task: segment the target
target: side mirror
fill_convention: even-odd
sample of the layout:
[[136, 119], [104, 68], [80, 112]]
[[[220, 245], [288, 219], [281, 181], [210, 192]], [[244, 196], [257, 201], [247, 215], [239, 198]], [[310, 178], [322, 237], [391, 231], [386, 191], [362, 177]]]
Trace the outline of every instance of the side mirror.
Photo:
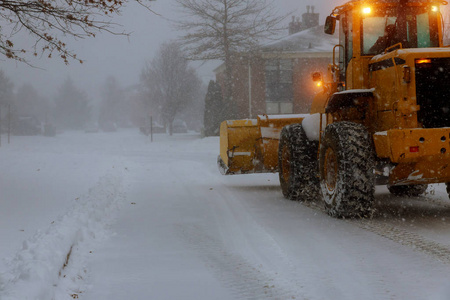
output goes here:
[[332, 16], [327, 16], [326, 21], [324, 27], [324, 33], [332, 35], [334, 34], [336, 26], [336, 18]]
[[321, 81], [322, 81], [322, 74], [319, 72], [314, 72], [312, 75], [312, 79], [314, 82]]

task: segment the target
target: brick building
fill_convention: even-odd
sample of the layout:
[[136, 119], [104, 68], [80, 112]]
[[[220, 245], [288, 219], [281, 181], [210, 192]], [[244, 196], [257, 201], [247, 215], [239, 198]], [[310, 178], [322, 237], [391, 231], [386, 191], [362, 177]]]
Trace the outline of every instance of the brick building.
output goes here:
[[[258, 115], [266, 114], [308, 113], [314, 96], [318, 89], [312, 82], [311, 74], [318, 71], [325, 73], [328, 65], [332, 60], [332, 49], [338, 42], [338, 37], [323, 34], [323, 26], [318, 25], [318, 14], [314, 14], [314, 6], [311, 12], [308, 6], [308, 12], [302, 15], [302, 23], [294, 18], [289, 27], [290, 35], [280, 40], [264, 45], [255, 53], [241, 53], [235, 57], [232, 70], [233, 82], [233, 105], [237, 118], [254, 118]], [[215, 69], [216, 79], [223, 87], [225, 66], [222, 65]], [[308, 28], [297, 32], [295, 30]]]

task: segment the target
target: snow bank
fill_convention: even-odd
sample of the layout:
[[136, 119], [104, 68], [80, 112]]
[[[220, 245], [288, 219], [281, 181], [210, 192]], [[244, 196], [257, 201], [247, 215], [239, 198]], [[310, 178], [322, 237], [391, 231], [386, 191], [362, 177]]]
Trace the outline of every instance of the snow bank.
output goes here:
[[125, 197], [122, 191], [122, 180], [120, 176], [106, 175], [86, 194], [74, 200], [73, 206], [63, 215], [51, 223], [47, 230], [37, 232], [34, 236], [23, 242], [22, 249], [11, 259], [6, 262], [9, 270], [0, 276], [0, 291], [2, 295], [1, 300], [23, 300], [27, 299], [40, 300], [56, 299], [61, 300], [78, 298], [78, 294], [82, 293], [85, 289], [83, 279], [86, 275], [87, 271], [84, 265], [86, 260], [96, 243], [108, 236], [108, 227], [116, 211]]

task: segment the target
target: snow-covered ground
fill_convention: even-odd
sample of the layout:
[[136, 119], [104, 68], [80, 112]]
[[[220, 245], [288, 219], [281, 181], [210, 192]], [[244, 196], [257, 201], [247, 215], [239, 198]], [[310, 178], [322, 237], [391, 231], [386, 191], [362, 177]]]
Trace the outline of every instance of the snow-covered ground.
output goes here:
[[197, 134], [156, 135], [153, 144], [136, 130], [122, 130], [114, 133], [97, 133], [69, 132], [53, 137], [14, 137], [9, 145], [2, 139], [0, 150], [0, 272], [0, 300], [55, 299], [121, 300], [126, 299], [445, 299], [450, 299], [450, 204], [443, 184], [430, 187], [426, 196], [412, 199], [391, 196], [385, 187], [376, 188], [377, 212], [373, 220], [337, 220], [325, 215], [319, 203], [302, 204], [283, 199], [276, 174], [222, 176], [217, 169], [218, 138], [200, 138]]

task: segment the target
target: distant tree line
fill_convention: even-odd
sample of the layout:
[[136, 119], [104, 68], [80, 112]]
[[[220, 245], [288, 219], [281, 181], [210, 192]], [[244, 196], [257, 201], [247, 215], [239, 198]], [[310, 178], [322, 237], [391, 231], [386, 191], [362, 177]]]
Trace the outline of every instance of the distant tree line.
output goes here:
[[11, 126], [12, 134], [27, 135], [40, 133], [54, 135], [56, 131], [73, 130], [84, 130], [90, 123], [100, 128], [110, 125], [120, 127], [138, 126], [140, 121], [137, 116], [142, 108], [136, 98], [137, 88], [122, 88], [119, 82], [112, 76], [107, 78], [101, 88], [101, 99], [93, 99], [69, 77], [62, 82], [52, 98], [47, 98], [39, 94], [38, 90], [31, 83], [26, 83], [16, 88], [4, 71], [0, 70], [0, 119], [1, 131], [5, 132]]
[[[124, 87], [113, 77], [108, 77], [101, 87], [100, 99], [93, 99], [68, 77], [57, 90], [53, 99], [47, 99], [41, 96], [31, 84], [22, 85], [15, 91], [13, 85], [4, 73], [0, 72], [0, 117], [6, 113], [2, 107], [9, 107], [8, 113], [18, 119], [28, 115], [47, 125], [51, 125], [59, 130], [81, 129], [89, 123], [95, 123], [100, 127], [148, 126], [151, 118], [155, 126], [161, 126], [172, 134], [175, 124], [185, 123], [191, 129], [204, 128], [205, 135], [218, 135], [221, 121], [235, 118], [237, 106], [232, 96], [232, 71], [235, 54], [244, 51], [253, 51], [261, 41], [269, 39], [282, 28], [278, 25], [286, 16], [277, 16], [276, 1], [244, 0], [175, 0], [183, 15], [175, 24], [182, 32], [181, 40], [164, 43], [141, 71], [140, 82], [132, 86]], [[0, 4], [3, 9], [2, 17], [10, 23], [2, 31], [12, 28], [12, 32], [23, 30], [30, 33], [35, 43], [31, 50], [16, 48], [14, 35], [3, 35], [0, 39], [0, 54], [25, 62], [25, 52], [37, 56], [57, 54], [66, 64], [71, 59], [81, 61], [66, 45], [63, 40], [68, 36], [81, 37], [94, 37], [96, 33], [102, 31], [113, 32], [114, 26], [109, 16], [120, 13], [123, 5], [129, 2], [137, 2], [149, 10], [148, 3], [153, 0], [103, 1], [74, 2], [68, 1], [57, 2], [45, 0], [36, 2], [24, 2], [16, 1]], [[225, 64], [225, 75], [221, 86], [212, 80], [206, 89], [190, 60], [222, 60]]]
[[123, 88], [120, 81], [110, 75], [100, 87], [100, 99], [94, 99], [89, 95], [69, 77], [64, 80], [56, 90], [53, 97], [47, 98], [39, 94], [38, 90], [30, 83], [23, 84], [17, 88], [4, 72], [0, 69], [0, 125], [3, 133], [11, 125], [13, 134], [25, 135], [43, 133], [52, 128], [52, 135], [58, 131], [71, 130], [82, 130], [92, 126], [96, 127], [100, 130], [108, 131], [122, 127], [139, 127], [148, 123], [151, 115], [155, 125], [164, 128], [164, 132], [172, 133], [174, 121], [186, 124], [186, 129], [200, 131], [203, 126], [204, 98], [207, 89], [202, 83], [196, 71], [184, 57], [181, 48], [175, 43], [167, 43], [162, 45], [157, 55], [142, 69], [140, 83]]

